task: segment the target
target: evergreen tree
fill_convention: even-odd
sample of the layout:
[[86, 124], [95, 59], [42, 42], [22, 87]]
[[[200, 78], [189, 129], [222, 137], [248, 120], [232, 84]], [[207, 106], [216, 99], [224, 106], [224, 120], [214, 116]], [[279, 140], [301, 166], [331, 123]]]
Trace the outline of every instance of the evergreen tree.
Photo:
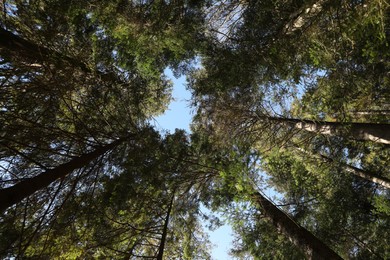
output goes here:
[[[209, 244], [201, 223], [208, 218], [201, 211], [202, 205], [212, 211], [222, 211], [236, 232], [236, 241], [232, 254], [240, 258], [271, 259], [311, 258], [320, 259], [385, 259], [389, 257], [389, 157], [389, 4], [383, 0], [342, 2], [310, 1], [258, 1], [246, 0], [214, 1], [129, 1], [125, 0], [105, 1], [18, 0], [4, 2], [0, 7], [0, 207], [0, 254], [3, 258], [60, 259], [93, 258], [210, 259]], [[186, 75], [196, 113], [190, 135], [181, 130], [161, 136], [148, 122], [167, 110], [171, 97], [172, 82], [163, 73], [168, 67], [177, 76]], [[265, 184], [277, 190], [276, 199], [264, 197]]]

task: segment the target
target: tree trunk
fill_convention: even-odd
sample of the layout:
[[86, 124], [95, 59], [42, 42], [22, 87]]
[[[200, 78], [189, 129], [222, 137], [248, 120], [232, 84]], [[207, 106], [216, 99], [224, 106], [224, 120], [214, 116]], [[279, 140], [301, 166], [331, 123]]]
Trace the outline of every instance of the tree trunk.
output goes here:
[[289, 118], [271, 117], [266, 117], [264, 119], [292, 126], [297, 129], [301, 129], [310, 132], [312, 132], [324, 135], [342, 135], [347, 136], [352, 139], [362, 141], [371, 141], [386, 144], [390, 144], [390, 124], [380, 123], [343, 123], [337, 122], [319, 121], [296, 119]]
[[166, 238], [167, 237], [169, 220], [173, 204], [174, 199], [174, 195], [172, 195], [172, 198], [170, 202], [165, 220], [161, 241], [159, 247], [158, 254], [156, 258], [158, 260], [162, 260], [165, 246]]
[[[390, 189], [390, 179], [380, 176], [380, 175], [373, 172], [367, 171], [364, 170], [345, 163], [339, 163], [344, 170], [362, 178], [378, 184]], [[310, 156], [319, 158], [327, 162], [332, 162], [333, 164], [334, 160], [333, 159], [327, 156], [320, 154], [314, 154], [300, 148], [295, 148], [298, 150]]]
[[290, 34], [297, 30], [304, 28], [306, 25], [310, 23], [309, 21], [319, 14], [322, 10], [322, 7], [325, 1], [326, 0], [319, 0], [309, 5], [308, 5], [304, 7], [298, 11], [290, 15], [290, 21], [286, 24], [284, 29], [286, 34]]
[[[0, 52], [2, 56], [8, 57], [12, 60], [19, 60], [27, 62], [32, 64], [32, 66], [37, 66], [44, 61], [48, 61], [49, 63], [56, 64], [63, 62], [70, 63], [73, 67], [77, 67], [83, 71], [83, 72], [90, 73], [91, 71], [86, 64], [75, 59], [64, 55], [60, 53], [38, 45], [37, 44], [24, 39], [4, 29], [0, 28]], [[38, 65], [34, 64], [38, 63]]]
[[11, 187], [0, 190], [0, 212], [2, 212], [11, 206], [19, 202], [41, 189], [45, 188], [56, 180], [64, 177], [71, 173], [75, 170], [84, 167], [93, 160], [104, 154], [106, 152], [113, 149], [120, 144], [129, 138], [123, 138], [115, 141], [110, 144], [98, 148], [94, 151], [75, 158], [68, 162], [60, 165], [52, 169], [46, 171], [36, 176], [22, 181], [18, 183]]
[[378, 175], [372, 172], [366, 171], [356, 167], [349, 165], [345, 164], [341, 166], [343, 166], [345, 170], [355, 175], [360, 177], [378, 184], [390, 189], [390, 179]]
[[255, 192], [252, 197], [256, 204], [258, 204], [262, 210], [262, 213], [271, 220], [273, 225], [275, 225], [279, 232], [283, 234], [288, 237], [290, 241], [300, 249], [305, 255], [308, 259], [323, 260], [342, 259], [341, 257], [325, 244], [310, 232], [292, 220], [289, 216], [279, 209], [264, 197], [258, 192]]
[[0, 55], [14, 61], [23, 63], [28, 67], [41, 67], [44, 62], [55, 66], [59, 70], [68, 67], [80, 69], [83, 73], [96, 74], [104, 81], [112, 83], [116, 82], [123, 85], [127, 85], [128, 83], [121, 80], [116, 73], [111, 71], [103, 72], [91, 69], [83, 62], [77, 59], [62, 54], [58, 52], [39, 45], [22, 38], [4, 29], [0, 28]]
[[362, 111], [357, 110], [353, 110], [348, 112], [348, 114], [350, 114], [356, 117], [363, 116], [389, 116], [390, 114], [390, 110], [385, 110], [386, 109], [382, 110], [360, 110]]

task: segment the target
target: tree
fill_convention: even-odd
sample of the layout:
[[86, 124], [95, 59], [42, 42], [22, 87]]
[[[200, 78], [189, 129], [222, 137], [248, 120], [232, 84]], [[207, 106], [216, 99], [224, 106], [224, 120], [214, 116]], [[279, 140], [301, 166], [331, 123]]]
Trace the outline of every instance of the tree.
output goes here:
[[[375, 98], [380, 96], [381, 101], [375, 109], [385, 109], [387, 96], [387, 92], [382, 90], [388, 85], [385, 69], [388, 65], [387, 58], [385, 25], [387, 20], [382, 12], [386, 7], [375, 1], [367, 5], [354, 3], [342, 4], [318, 2], [302, 3], [290, 2], [281, 6], [277, 3], [265, 2], [260, 3], [233, 1], [225, 8], [229, 10], [240, 4], [242, 7], [234, 27], [228, 33], [229, 37], [222, 41], [216, 39], [212, 48], [205, 50], [202, 69], [194, 72], [190, 85], [194, 92], [194, 104], [199, 106], [200, 113], [205, 113], [215, 121], [217, 117], [210, 114], [225, 111], [223, 117], [239, 118], [235, 122], [244, 133], [254, 119], [240, 113], [236, 110], [256, 111], [269, 117], [298, 118], [320, 121], [328, 121], [354, 124], [353, 119], [343, 117], [345, 108], [357, 108], [356, 104], [370, 96], [370, 106], [374, 108]], [[293, 115], [291, 103], [294, 99], [305, 108], [302, 113]], [[347, 40], [358, 46], [366, 46], [372, 56], [360, 49], [346, 47]], [[370, 29], [370, 35], [360, 33], [360, 28]], [[332, 120], [325, 120], [336, 113], [342, 116]], [[217, 129], [223, 124], [215, 123], [212, 128]], [[352, 126], [351, 138], [357, 134]], [[359, 123], [376, 123], [376, 120], [361, 122]], [[372, 38], [379, 39], [376, 43], [372, 43]], [[293, 25], [299, 20], [300, 26]], [[332, 127], [328, 126], [321, 128], [324, 130]], [[384, 126], [383, 131], [387, 131], [388, 126]], [[226, 108], [232, 111], [229, 116]], [[388, 123], [385, 119], [379, 122]], [[362, 24], [355, 23], [358, 19]], [[336, 25], [342, 23], [342, 28]], [[221, 106], [214, 106], [219, 102]], [[355, 31], [348, 28], [356, 28]]]
[[[372, 203], [371, 198], [378, 196], [378, 202], [381, 196], [375, 195], [381, 188], [371, 182], [364, 181], [345, 172], [346, 168], [342, 166], [346, 160], [358, 165], [360, 159], [357, 155], [362, 153], [366, 154], [376, 146], [380, 155], [386, 157], [386, 146], [382, 146], [369, 142], [360, 142], [365, 149], [354, 147], [357, 142], [342, 141], [341, 137], [327, 138], [322, 135], [314, 136], [307, 131], [301, 131], [285, 129], [284, 126], [272, 128], [272, 122], [256, 129], [257, 119], [246, 116], [251, 112], [240, 114], [240, 111], [248, 111], [232, 105], [227, 102], [218, 100], [221, 104], [226, 104], [225, 109], [213, 110], [212, 106], [203, 106], [212, 113], [198, 114], [198, 131], [208, 135], [214, 146], [227, 150], [231, 153], [243, 153], [248, 150], [252, 153], [260, 153], [260, 159], [239, 159], [243, 162], [254, 163], [254, 175], [258, 175], [257, 165], [267, 164], [271, 148], [289, 151], [291, 157], [281, 157], [277, 159], [279, 164], [288, 166], [272, 169], [263, 167], [265, 176], [281, 176], [269, 184], [275, 187], [285, 187], [280, 190], [284, 199], [281, 204], [290, 205], [285, 208], [298, 223], [304, 223], [313, 232], [335, 248], [344, 257], [350, 257], [354, 255], [363, 255], [372, 258], [382, 255], [380, 247], [375, 246], [376, 242], [362, 243], [362, 238], [369, 233], [373, 234], [382, 221], [386, 222], [386, 216], [375, 221], [376, 216], [373, 209], [379, 206]], [[265, 246], [257, 245], [263, 241], [269, 241], [266, 234], [254, 234], [250, 232], [245, 236], [245, 232], [241, 231], [240, 235], [245, 237], [245, 241], [237, 252], [250, 252], [263, 255]], [[296, 148], [297, 144], [305, 149], [313, 149], [316, 153], [320, 152], [334, 159], [334, 163], [318, 163], [318, 160], [311, 160], [309, 156], [297, 153]], [[222, 175], [233, 179], [228, 186], [234, 190], [245, 177], [235, 171]], [[243, 224], [251, 231], [253, 223], [238, 224], [240, 231]], [[386, 176], [388, 171], [384, 168], [380, 168], [381, 175]], [[362, 169], [370, 169], [369, 164], [361, 164]], [[225, 155], [224, 162], [229, 161], [231, 155]], [[240, 214], [237, 218], [238, 223], [244, 218]], [[275, 243], [270, 247], [274, 248], [281, 244]], [[344, 198], [342, 205], [337, 198]], [[280, 256], [288, 252], [279, 251]], [[231, 116], [238, 114], [243, 116], [238, 117]], [[218, 201], [216, 194], [212, 197]], [[230, 197], [226, 195], [223, 201]], [[228, 203], [228, 207], [235, 207]], [[339, 218], [340, 214], [346, 217]], [[239, 176], [235, 178], [228, 175]], [[369, 223], [375, 223], [371, 227]], [[206, 102], [202, 104], [211, 104]]]
[[52, 169], [46, 171], [36, 176], [29, 179], [24, 180], [18, 183], [11, 187], [3, 188], [5, 189], [0, 190], [1, 199], [0, 206], [1, 204], [0, 210], [3, 211], [9, 207], [17, 203], [31, 195], [37, 191], [49, 185], [58, 179], [63, 178], [77, 169], [85, 167], [90, 162], [124, 142], [129, 140], [129, 136], [115, 141], [111, 143], [104, 146], [100, 147], [91, 152], [75, 158], [67, 163], [58, 166]]
[[[254, 214], [258, 216], [245, 225], [251, 226], [256, 225], [256, 222], [262, 221], [260, 215], [269, 219], [274, 228], [284, 235], [289, 240], [308, 258], [329, 259], [342, 259], [333, 250], [310, 232], [293, 220], [285, 213], [281, 211], [256, 190], [254, 186], [259, 178], [256, 168], [257, 160], [256, 158], [257, 154], [251, 150], [236, 146], [235, 152], [227, 150], [224, 156], [224, 161], [219, 178], [214, 179], [214, 184], [213, 199], [219, 208], [226, 208], [228, 212], [234, 211], [239, 216], [232, 219], [233, 226], [242, 226], [243, 219], [249, 221], [246, 218], [247, 211], [241, 209], [237, 204], [250, 205], [245, 208], [253, 206], [258, 210]], [[267, 234], [252, 234], [248, 236], [254, 236], [263, 237]], [[252, 249], [256, 253], [256, 245], [248, 245]], [[225, 195], [219, 201], [218, 194]], [[239, 208], [235, 211], [230, 208]], [[247, 242], [252, 240], [249, 238]]]
[[[245, 210], [246, 211], [245, 215], [238, 212], [241, 212], [237, 210], [232, 222], [233, 229], [235, 234], [235, 238], [231, 252], [232, 255], [240, 259], [250, 258], [251, 257], [259, 259], [263, 258], [264, 259], [274, 258], [283, 259], [303, 259], [304, 255], [282, 234], [278, 232], [268, 218], [261, 215], [261, 211], [253, 207], [254, 208], [249, 210], [247, 206]], [[238, 221], [239, 218], [243, 221]]]
[[[88, 171], [76, 179], [66, 180], [74, 187], [69, 189], [64, 185], [59, 186], [60, 191], [57, 195], [53, 205], [46, 204], [51, 210], [42, 217], [37, 214], [44, 224], [39, 227], [21, 227], [23, 219], [14, 220], [15, 226], [3, 232], [13, 236], [3, 239], [5, 247], [11, 255], [29, 257], [100, 257], [105, 256], [130, 258], [135, 257], [156, 257], [161, 254], [189, 259], [193, 256], [208, 257], [208, 242], [201, 230], [198, 218], [199, 214], [198, 185], [193, 183], [196, 174], [202, 177], [198, 170], [187, 156], [189, 149], [183, 130], [163, 138], [158, 133], [150, 129], [136, 141], [126, 142], [101, 160], [99, 165], [83, 167]], [[10, 216], [13, 211], [21, 210], [20, 216], [24, 216], [23, 207], [17, 207], [8, 210]], [[19, 237], [12, 242], [12, 237], [19, 232]], [[163, 239], [165, 245], [162, 249]]]
[[165, 246], [167, 235], [168, 229], [168, 225], [170, 220], [170, 216], [172, 209], [173, 201], [174, 197], [172, 197], [171, 201], [168, 207], [166, 217], [164, 223], [163, 231], [160, 243], [158, 250], [158, 253], [156, 257], [157, 260], [162, 260], [163, 258], [163, 257]]
[[[389, 97], [388, 4], [382, 0], [370, 0], [363, 2], [291, 1], [284, 2], [239, 0], [223, 1], [97, 1], [20, 0], [4, 2], [1, 7], [0, 32], [0, 201], [18, 195], [4, 204], [0, 225], [0, 251], [3, 258], [156, 258], [209, 259], [207, 238], [200, 222], [206, 218], [201, 211], [201, 204], [214, 211], [224, 211], [241, 239], [237, 241], [235, 253], [260, 258], [278, 257], [339, 258], [385, 258], [389, 256], [389, 191], [378, 185], [388, 183], [389, 137], [388, 103]], [[161, 135], [148, 124], [151, 118], [164, 112], [169, 104], [172, 84], [163, 73], [169, 67], [176, 76], [187, 74], [196, 112], [191, 135], [179, 130], [172, 134]], [[277, 189], [278, 204], [263, 196], [265, 182]]]
[[[364, 170], [359, 168], [345, 163], [341, 163], [341, 167], [345, 169], [345, 171], [349, 172], [364, 179], [377, 183], [387, 188], [390, 188], [390, 181], [389, 179], [385, 177], [381, 177], [379, 174], [367, 171]], [[317, 158], [326, 162], [333, 163], [334, 161], [333, 159], [325, 155], [321, 154], [311, 154], [311, 153], [300, 148], [296, 148], [298, 150], [309, 156], [311, 156]]]
[[373, 183], [354, 176], [345, 171], [344, 167], [337, 164], [320, 163], [316, 160], [310, 160], [306, 154], [297, 153], [295, 149], [284, 149], [279, 151], [275, 149], [263, 156], [261, 167], [269, 177], [268, 183], [281, 193], [278, 204], [296, 221], [300, 223], [305, 223], [306, 227], [314, 232], [326, 242], [334, 245], [338, 253], [344, 258], [352, 258], [365, 257], [370, 259], [385, 258], [387, 249], [382, 250], [383, 245], [381, 241], [368, 239], [364, 240], [365, 237], [374, 236], [382, 228], [388, 226], [388, 217], [384, 214], [377, 214], [380, 207], [376, 201], [386, 200], [387, 189], [381, 191], [381, 187]]
[[270, 218], [279, 231], [286, 235], [305, 255], [308, 259], [343, 259], [338, 255], [321, 241], [312, 234], [305, 229], [300, 226], [296, 223], [289, 217], [270, 202], [263, 196], [259, 193], [254, 193], [253, 198], [260, 206], [263, 211], [264, 215]]
[[[59, 69], [70, 65], [74, 67], [78, 67], [82, 71], [86, 73], [90, 73], [91, 71], [87, 66], [87, 65], [71, 57], [65, 56], [58, 52], [48, 49], [44, 46], [40, 46], [33, 42], [30, 42], [0, 27], [1, 42], [0, 43], [1, 56], [8, 59], [14, 62], [19, 62], [23, 64], [27, 67], [41, 67], [45, 65], [43, 62], [45, 61], [49, 61], [50, 65], [57, 65], [58, 70]], [[70, 63], [68, 65], [60, 64], [55, 63], [62, 63]]]
[[[110, 209], [105, 208], [103, 196], [110, 180], [103, 177], [115, 175], [121, 170], [127, 153], [139, 149], [153, 149], [148, 139], [153, 140], [153, 130], [148, 128], [147, 120], [165, 110], [169, 101], [171, 84], [163, 74], [163, 70], [168, 66], [174, 67], [179, 74], [185, 71], [195, 53], [194, 40], [198, 39], [202, 18], [200, 13], [201, 5], [184, 2], [166, 3], [133, 3], [120, 1], [109, 3], [82, 1], [75, 4], [64, 4], [57, 1], [40, 1], [32, 3], [25, 0], [4, 4], [4, 14], [1, 18], [1, 76], [1, 131], [2, 193], [13, 191], [20, 194], [18, 187], [40, 179], [47, 180], [29, 191], [42, 189], [4, 212], [2, 222], [1, 252], [4, 257], [21, 257], [60, 256], [63, 248], [69, 248], [69, 254], [63, 257], [74, 257], [81, 253], [77, 242], [82, 240], [94, 246], [94, 252], [97, 256], [102, 248], [111, 253], [114, 248], [122, 249], [125, 243], [130, 243], [134, 254], [145, 254], [142, 242], [148, 240], [148, 235], [160, 229], [158, 222], [166, 210], [149, 199], [162, 195], [172, 197], [158, 189], [159, 182], [153, 184], [155, 174], [135, 181], [139, 195], [141, 187], [155, 186], [155, 190], [147, 190], [145, 197], [150, 205], [141, 212], [130, 214], [128, 209], [121, 207]], [[139, 227], [131, 230], [127, 236], [115, 229], [124, 227], [115, 218], [107, 220], [105, 216], [100, 215], [95, 223], [90, 221], [91, 215], [105, 213], [113, 217], [119, 212], [115, 210], [125, 210], [121, 217], [133, 218]], [[119, 144], [123, 137], [146, 128], [147, 133], [136, 140]], [[110, 243], [102, 243], [104, 230], [111, 234]], [[151, 159], [143, 154], [139, 166]], [[69, 230], [64, 229], [64, 223], [70, 223], [69, 219], [74, 221]], [[53, 229], [59, 232], [58, 240], [52, 238]], [[202, 244], [188, 239], [188, 245]], [[131, 198], [130, 202], [121, 206], [128, 206], [137, 199]], [[72, 209], [81, 209], [80, 216]], [[153, 214], [149, 217], [147, 209], [152, 209]], [[109, 156], [100, 156], [110, 150]], [[152, 243], [160, 241], [157, 236]], [[110, 140], [119, 140], [107, 145]], [[95, 203], [100, 206], [89, 207]]]

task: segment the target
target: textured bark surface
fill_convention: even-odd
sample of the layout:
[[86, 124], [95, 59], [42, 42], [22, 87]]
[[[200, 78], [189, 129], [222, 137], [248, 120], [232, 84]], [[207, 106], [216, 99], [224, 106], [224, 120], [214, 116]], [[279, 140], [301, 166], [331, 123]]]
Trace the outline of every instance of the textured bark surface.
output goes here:
[[337, 122], [319, 121], [296, 119], [289, 118], [267, 117], [266, 119], [270, 121], [277, 122], [281, 124], [287, 124], [292, 126], [297, 129], [301, 129], [307, 131], [325, 135], [343, 135], [347, 137], [355, 140], [366, 141], [372, 141], [385, 144], [390, 144], [390, 124], [370, 123], [343, 123]]
[[257, 192], [252, 195], [253, 200], [259, 205], [261, 209], [263, 214], [271, 220], [273, 225], [278, 229], [278, 231], [288, 237], [291, 242], [301, 250], [308, 259], [318, 260], [321, 259], [321, 260], [342, 259], [341, 257], [325, 244], [310, 232], [292, 220], [289, 216], [279, 209], [259, 193]]
[[355, 175], [365, 179], [381, 185], [385, 187], [390, 189], [390, 179], [386, 178], [387, 177], [380, 176], [372, 172], [366, 171], [356, 167], [349, 165], [343, 164], [345, 165], [341, 165], [345, 168], [345, 170]]

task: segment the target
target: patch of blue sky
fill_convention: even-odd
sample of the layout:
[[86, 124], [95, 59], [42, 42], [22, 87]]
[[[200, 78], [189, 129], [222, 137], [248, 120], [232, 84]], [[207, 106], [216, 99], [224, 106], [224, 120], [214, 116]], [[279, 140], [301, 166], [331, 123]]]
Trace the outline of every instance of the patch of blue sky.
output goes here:
[[[183, 129], [190, 133], [190, 124], [192, 120], [192, 116], [190, 104], [191, 94], [186, 88], [186, 78], [183, 76], [176, 79], [173, 75], [172, 71], [166, 68], [165, 74], [173, 83], [172, 101], [164, 114], [155, 118], [151, 122], [161, 133], [168, 132], [173, 133], [177, 129]], [[212, 259], [219, 260], [223, 259], [224, 260], [233, 259], [227, 254], [232, 246], [232, 242], [233, 238], [232, 233], [232, 228], [228, 225], [224, 225], [213, 231], [209, 231], [206, 227], [207, 223], [205, 223], [204, 227], [209, 236], [210, 242], [214, 245], [211, 252], [212, 256]], [[202, 207], [201, 211], [206, 211], [210, 213], [206, 208]], [[218, 217], [221, 217], [217, 214]]]
[[169, 132], [173, 133], [177, 129], [183, 129], [189, 132], [191, 128], [189, 128], [192, 118], [190, 106], [191, 93], [187, 90], [185, 84], [187, 79], [183, 76], [176, 79], [173, 75], [172, 71], [166, 68], [165, 74], [174, 84], [172, 95], [172, 100], [166, 112], [162, 115], [155, 118], [151, 123], [160, 131], [164, 132]]

